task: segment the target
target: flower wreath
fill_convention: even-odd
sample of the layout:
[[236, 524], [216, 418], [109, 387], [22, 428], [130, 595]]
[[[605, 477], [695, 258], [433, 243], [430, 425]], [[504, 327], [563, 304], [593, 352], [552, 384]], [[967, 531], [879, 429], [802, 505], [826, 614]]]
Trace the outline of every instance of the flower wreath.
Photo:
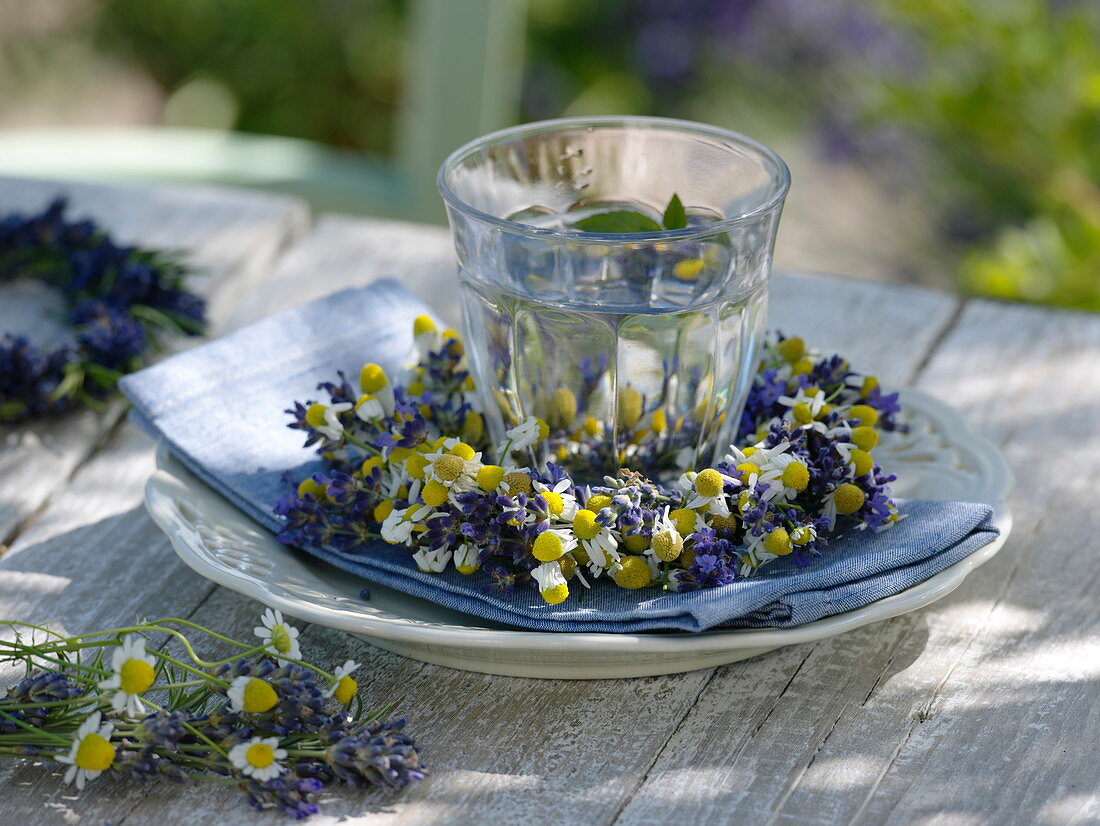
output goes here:
[[26, 336], [6, 334], [0, 339], [0, 422], [14, 422], [34, 416], [62, 412], [80, 404], [98, 408], [121, 376], [144, 366], [146, 353], [159, 347], [163, 333], [196, 335], [204, 330], [205, 301], [183, 289], [184, 265], [161, 253], [118, 244], [92, 220], [66, 221], [66, 199], [57, 198], [39, 215], [12, 214], [0, 219], [0, 282], [26, 278], [39, 280], [59, 290], [65, 296], [72, 333], [70, 339], [50, 347], [37, 347]]
[[695, 456], [684, 456], [677, 476], [656, 478], [646, 467], [627, 467], [595, 486], [573, 480], [569, 463], [582, 470], [588, 459], [612, 450], [630, 460], [629, 447], [660, 439], [669, 422], [660, 405], [627, 386], [637, 409], [629, 427], [618, 428], [619, 445], [606, 445], [607, 429], [585, 416], [583, 400], [573, 395], [544, 421], [532, 416], [507, 429], [503, 444], [493, 446], [486, 433], [459, 335], [422, 316], [413, 324], [420, 360], [393, 383], [378, 364], [364, 366], [356, 388], [344, 377], [320, 385], [327, 402], [294, 403], [290, 428], [303, 430], [326, 462], [326, 470], [297, 481], [297, 491], [274, 504], [285, 525], [278, 538], [288, 545], [351, 551], [376, 539], [407, 547], [421, 571], [488, 575], [483, 590], [507, 596], [515, 586], [533, 584], [549, 604], [565, 602], [575, 582], [587, 589], [600, 576], [625, 589], [660, 587], [672, 592], [717, 587], [754, 574], [781, 557], [804, 567], [823, 551], [831, 533], [843, 527], [884, 531], [901, 517], [887, 487], [893, 478], [871, 457], [881, 431], [897, 430], [898, 393], [884, 393], [874, 377], [857, 374], [842, 357], [811, 351], [799, 337], [772, 336], [766, 341], [734, 444], [715, 465], [694, 470]]

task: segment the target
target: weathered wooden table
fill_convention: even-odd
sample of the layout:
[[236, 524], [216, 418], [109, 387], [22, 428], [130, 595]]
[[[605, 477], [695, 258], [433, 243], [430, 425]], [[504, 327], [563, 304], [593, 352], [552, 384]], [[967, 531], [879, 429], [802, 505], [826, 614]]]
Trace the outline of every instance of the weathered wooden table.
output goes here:
[[[561, 682], [484, 676], [409, 661], [323, 628], [308, 628], [303, 636], [324, 663], [351, 657], [367, 664], [362, 682], [368, 701], [395, 700], [426, 750], [433, 776], [395, 800], [376, 793], [330, 795], [315, 822], [421, 824], [924, 823], [1100, 823], [1100, 518], [1092, 500], [1100, 486], [1100, 316], [1052, 311], [825, 276], [779, 276], [772, 295], [772, 324], [798, 333], [892, 383], [913, 384], [954, 404], [1002, 447], [1017, 476], [1014, 533], [1006, 548], [953, 594], [928, 609], [815, 644], [791, 647], [727, 667], [672, 676], [619, 681]], [[75, 633], [157, 616], [183, 616], [234, 635], [249, 636], [261, 606], [209, 583], [184, 567], [142, 509], [142, 486], [153, 469], [153, 445], [125, 421], [121, 403], [109, 409], [0, 431], [0, 617], [47, 624]], [[72, 186], [0, 179], [0, 210], [40, 208], [55, 192], [69, 192], [77, 209], [102, 220], [124, 240], [187, 249], [203, 275], [217, 333], [348, 285], [393, 275], [424, 296], [450, 321], [458, 318], [448, 234], [440, 228], [330, 216], [311, 224], [305, 207], [291, 198], [238, 191]], [[157, 785], [143, 788], [104, 776], [78, 797], [43, 766], [0, 766], [0, 823], [172, 824], [281, 822], [282, 815], [254, 813], [235, 789]]]

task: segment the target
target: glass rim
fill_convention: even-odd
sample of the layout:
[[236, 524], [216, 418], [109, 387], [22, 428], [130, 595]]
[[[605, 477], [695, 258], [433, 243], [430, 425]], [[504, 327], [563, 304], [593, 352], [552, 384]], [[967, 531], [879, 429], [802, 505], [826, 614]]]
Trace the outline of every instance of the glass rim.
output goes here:
[[[487, 133], [459, 147], [444, 160], [437, 173], [437, 188], [446, 204], [477, 220], [506, 232], [538, 238], [565, 240], [577, 243], [653, 243], [701, 237], [722, 232], [750, 221], [770, 211], [783, 202], [789, 189], [791, 180], [788, 166], [774, 150], [762, 143], [738, 132], [698, 122], [679, 119], [647, 116], [607, 116], [551, 119], [531, 122]], [[472, 206], [457, 195], [447, 183], [447, 174], [474, 153], [490, 145], [549, 131], [587, 126], [604, 127], [611, 126], [636, 127], [698, 133], [720, 138], [739, 147], [750, 149], [758, 155], [775, 166], [779, 175], [763, 202], [748, 211], [707, 224], [679, 229], [628, 233], [585, 232], [577, 230], [539, 227], [498, 217]]]

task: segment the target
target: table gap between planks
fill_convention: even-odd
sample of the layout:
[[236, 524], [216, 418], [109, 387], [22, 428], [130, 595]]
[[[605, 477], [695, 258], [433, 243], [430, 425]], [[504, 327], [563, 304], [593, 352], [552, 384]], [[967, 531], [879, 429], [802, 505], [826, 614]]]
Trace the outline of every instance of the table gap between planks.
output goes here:
[[[679, 675], [616, 681], [542, 681], [467, 673], [407, 660], [330, 629], [309, 627], [302, 638], [319, 662], [365, 661], [362, 684], [367, 703], [394, 701], [425, 748], [433, 776], [396, 799], [373, 791], [329, 793], [315, 822], [410, 824], [907, 823], [1092, 823], [1100, 821], [1100, 771], [1093, 752], [1100, 733], [1100, 585], [1095, 538], [1100, 531], [1088, 494], [1100, 481], [1100, 317], [952, 297], [927, 290], [814, 275], [776, 275], [771, 300], [771, 326], [797, 333], [894, 385], [913, 384], [961, 408], [978, 430], [999, 443], [1022, 482], [1012, 500], [1017, 526], [1006, 548], [953, 594], [928, 609], [816, 643], [790, 647], [733, 665]], [[0, 457], [0, 527], [10, 546], [0, 560], [0, 616], [79, 632], [154, 616], [179, 616], [248, 638], [261, 606], [199, 578], [182, 564], [142, 508], [142, 487], [153, 468], [152, 445], [121, 418], [121, 404], [104, 414], [84, 413], [6, 431]], [[395, 276], [457, 323], [458, 304], [448, 234], [438, 227], [324, 216], [306, 233], [306, 210], [291, 198], [225, 190], [72, 186], [0, 179], [0, 209], [36, 208], [59, 190], [126, 240], [185, 249], [208, 271], [203, 284], [219, 333], [348, 285]], [[254, 813], [235, 789], [135, 785], [104, 776], [78, 797], [47, 768], [9, 765], [0, 768], [0, 822], [159, 824], [280, 822], [282, 815]]]

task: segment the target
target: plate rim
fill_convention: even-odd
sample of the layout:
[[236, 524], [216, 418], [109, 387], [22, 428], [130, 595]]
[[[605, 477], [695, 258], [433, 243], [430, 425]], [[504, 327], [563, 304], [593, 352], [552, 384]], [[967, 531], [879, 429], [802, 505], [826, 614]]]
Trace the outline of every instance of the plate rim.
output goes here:
[[451, 649], [490, 646], [535, 654], [539, 651], [574, 651], [579, 657], [586, 652], [672, 655], [778, 647], [823, 639], [925, 607], [950, 594], [976, 569], [996, 555], [1006, 542], [1012, 528], [1012, 515], [1006, 501], [1012, 486], [1012, 473], [995, 443], [974, 432], [958, 412], [934, 396], [907, 386], [900, 391], [907, 403], [931, 409], [937, 418], [977, 448], [977, 454], [994, 464], [989, 471], [994, 484], [988, 494], [1000, 535], [982, 548], [931, 577], [899, 593], [861, 607], [791, 628], [719, 629], [697, 632], [554, 632], [523, 629], [499, 629], [431, 623], [386, 612], [360, 614], [285, 596], [270, 590], [260, 578], [193, 552], [175, 506], [181, 491], [191, 497], [213, 496], [250, 528], [271, 534], [188, 471], [160, 442], [157, 451], [157, 469], [145, 486], [145, 505], [152, 519], [167, 535], [178, 557], [199, 575], [296, 618], [358, 635], [416, 647], [441, 646]]

